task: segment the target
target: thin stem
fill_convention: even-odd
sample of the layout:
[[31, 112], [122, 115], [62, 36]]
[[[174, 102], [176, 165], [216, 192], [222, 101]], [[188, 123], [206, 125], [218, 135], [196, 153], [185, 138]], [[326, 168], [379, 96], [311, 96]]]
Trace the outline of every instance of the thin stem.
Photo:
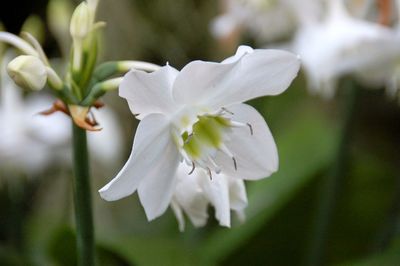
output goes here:
[[74, 171], [74, 192], [75, 214], [77, 237], [77, 250], [78, 266], [91, 266], [95, 265], [94, 246], [94, 237], [93, 222], [91, 202], [91, 193], [90, 186], [87, 141], [86, 131], [73, 124], [73, 139]]
[[347, 79], [344, 87], [345, 91], [344, 96], [346, 101], [343, 105], [343, 122], [338, 140], [338, 144], [335, 156], [335, 160], [332, 166], [331, 171], [322, 181], [317, 200], [317, 207], [314, 222], [314, 226], [311, 232], [311, 237], [306, 256], [306, 265], [313, 266], [322, 264], [322, 259], [325, 253], [327, 239], [335, 207], [336, 207], [337, 197], [341, 187], [343, 178], [345, 176], [349, 154], [350, 142], [354, 115], [356, 107], [356, 103], [358, 92], [357, 84]]
[[395, 192], [393, 202], [387, 217], [385, 221], [383, 229], [380, 233], [377, 243], [374, 248], [374, 251], [380, 252], [384, 250], [389, 247], [396, 238], [400, 236], [400, 176], [397, 174], [395, 183], [394, 192]]

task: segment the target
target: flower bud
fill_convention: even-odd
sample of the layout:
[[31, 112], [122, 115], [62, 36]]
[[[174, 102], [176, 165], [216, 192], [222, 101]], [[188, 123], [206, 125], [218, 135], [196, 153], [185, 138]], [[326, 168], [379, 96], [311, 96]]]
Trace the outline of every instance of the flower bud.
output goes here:
[[96, 11], [98, 4], [99, 0], [87, 0], [88, 6], [90, 10], [93, 14], [93, 16]]
[[22, 55], [17, 57], [10, 62], [7, 67], [7, 71], [9, 75], [14, 81], [17, 85], [21, 87], [26, 89], [37, 90], [41, 90], [45, 86], [47, 79], [47, 71], [45, 66], [42, 61], [38, 58], [34, 56], [28, 55]]
[[91, 17], [91, 13], [86, 2], [82, 2], [75, 10], [72, 16], [70, 26], [70, 33], [74, 40], [75, 39], [84, 39], [88, 34], [91, 30], [92, 24]]

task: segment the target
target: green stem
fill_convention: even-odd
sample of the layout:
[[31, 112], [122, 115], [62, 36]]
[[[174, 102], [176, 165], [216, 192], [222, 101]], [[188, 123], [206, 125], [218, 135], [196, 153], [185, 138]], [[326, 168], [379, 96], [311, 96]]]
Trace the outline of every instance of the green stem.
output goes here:
[[384, 226], [379, 235], [377, 243], [374, 248], [374, 252], [381, 252], [388, 248], [396, 239], [400, 237], [400, 176], [395, 176], [397, 177], [395, 182], [394, 193], [395, 191], [393, 202], [387, 217], [385, 220]]
[[325, 254], [326, 244], [334, 210], [336, 205], [338, 194], [342, 185], [342, 181], [346, 171], [349, 154], [350, 142], [354, 115], [356, 108], [356, 102], [358, 94], [358, 89], [356, 84], [349, 80], [345, 80], [344, 92], [345, 102], [343, 105], [343, 117], [341, 129], [338, 141], [337, 149], [335, 155], [335, 159], [330, 172], [322, 181], [317, 200], [317, 207], [310, 241], [306, 255], [306, 265], [313, 266], [322, 264], [322, 259]]
[[77, 237], [77, 250], [78, 266], [91, 266], [95, 265], [95, 257], [93, 221], [91, 202], [91, 195], [89, 173], [89, 167], [86, 131], [73, 124], [73, 144], [74, 166], [74, 192], [75, 214]]

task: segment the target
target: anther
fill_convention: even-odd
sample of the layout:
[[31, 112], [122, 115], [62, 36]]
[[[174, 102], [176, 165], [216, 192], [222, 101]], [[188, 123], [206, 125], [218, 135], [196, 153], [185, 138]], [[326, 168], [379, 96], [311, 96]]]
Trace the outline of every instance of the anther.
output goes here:
[[253, 133], [253, 128], [251, 124], [249, 123], [245, 123], [234, 121], [230, 121], [230, 125], [233, 127], [248, 127], [250, 131], [250, 134], [253, 135], [254, 131]]
[[207, 167], [207, 172], [209, 176], [210, 180], [212, 180], [212, 174], [210, 168]]
[[192, 160], [192, 168], [190, 172], [187, 174], [190, 175], [194, 172], [195, 168], [195, 164]]
[[232, 115], [233, 115], [235, 114], [224, 107], [222, 107], [221, 110]]
[[223, 153], [232, 158], [234, 157], [233, 155], [229, 150], [223, 143], [219, 148]]
[[193, 136], [193, 133], [190, 133], [187, 138], [185, 142], [185, 144], [189, 142]]
[[236, 172], [237, 170], [237, 163], [235, 157], [232, 157], [233, 162], [235, 170]]
[[221, 171], [221, 169], [212, 158], [213, 157], [209, 156], [208, 157], [209, 162], [213, 165], [214, 169], [214, 170], [218, 175]]
[[253, 135], [253, 128], [251, 124], [250, 123], [246, 123], [250, 130], [251, 135]]

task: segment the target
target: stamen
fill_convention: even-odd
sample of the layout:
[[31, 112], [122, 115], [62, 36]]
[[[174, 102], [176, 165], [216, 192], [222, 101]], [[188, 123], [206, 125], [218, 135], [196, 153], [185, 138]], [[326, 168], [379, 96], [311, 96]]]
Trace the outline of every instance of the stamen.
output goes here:
[[234, 157], [233, 155], [229, 150], [223, 143], [219, 148], [220, 150], [228, 156], [232, 158]]
[[237, 162], [234, 156], [233, 155], [225, 145], [224, 144], [220, 146], [220, 150], [225, 154], [230, 157], [233, 161], [234, 167], [236, 171], [237, 169]]
[[194, 172], [195, 168], [195, 164], [192, 160], [192, 168], [190, 172], [187, 174], [190, 175]]
[[229, 114], [233, 115], [235, 114], [224, 107], [222, 107], [221, 110]]
[[182, 160], [188, 165], [192, 164], [193, 162], [189, 157], [186, 152], [182, 149], [180, 149], [180, 153], [182, 157]]
[[253, 135], [254, 131], [253, 133], [253, 128], [251, 124], [249, 123], [245, 123], [234, 121], [230, 121], [231, 126], [234, 127], [248, 127], [250, 131], [250, 134]]
[[193, 133], [190, 133], [187, 138], [185, 142], [185, 144], [188, 143], [193, 136]]
[[235, 157], [232, 157], [232, 158], [234, 165], [235, 170], [237, 171], [237, 163]]
[[215, 169], [215, 171], [218, 175], [221, 171], [221, 169], [212, 158], [211, 156], [208, 156], [208, 159], [214, 167]]
[[246, 123], [248, 126], [250, 130], [251, 135], [253, 135], [253, 128], [251, 124], [250, 123]]
[[207, 170], [210, 180], [212, 180], [212, 174], [210, 168], [207, 167]]

